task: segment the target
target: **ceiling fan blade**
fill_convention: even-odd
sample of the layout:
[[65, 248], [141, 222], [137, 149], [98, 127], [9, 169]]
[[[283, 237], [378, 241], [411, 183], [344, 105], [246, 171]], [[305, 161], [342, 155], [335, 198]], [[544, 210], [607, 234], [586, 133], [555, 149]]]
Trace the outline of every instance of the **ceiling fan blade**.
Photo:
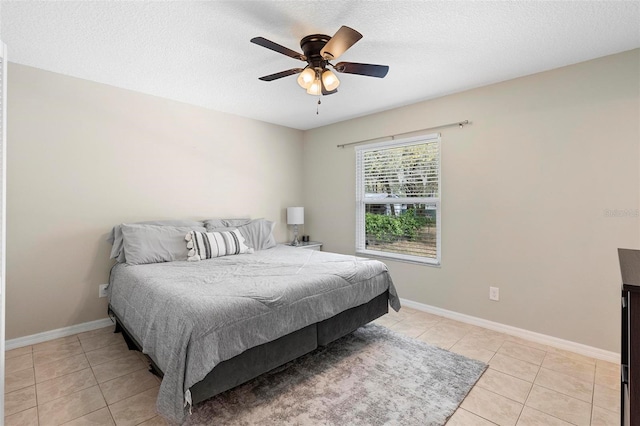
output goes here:
[[357, 63], [349, 62], [341, 62], [333, 66], [335, 70], [342, 73], [356, 74], [361, 75], [382, 78], [384, 78], [387, 74], [389, 70], [389, 66], [384, 65], [368, 64]]
[[337, 58], [363, 37], [358, 31], [346, 26], [342, 26], [326, 44], [322, 49], [320, 53], [322, 57], [328, 60], [332, 60]]
[[303, 71], [303, 69], [301, 68], [295, 68], [265, 76], [259, 78], [259, 80], [266, 81], [271, 81], [288, 76], [292, 75], [297, 74]]
[[288, 48], [271, 41], [262, 37], [253, 37], [250, 41], [255, 44], [277, 52], [290, 57], [301, 60], [306, 61], [306, 57], [299, 53]]

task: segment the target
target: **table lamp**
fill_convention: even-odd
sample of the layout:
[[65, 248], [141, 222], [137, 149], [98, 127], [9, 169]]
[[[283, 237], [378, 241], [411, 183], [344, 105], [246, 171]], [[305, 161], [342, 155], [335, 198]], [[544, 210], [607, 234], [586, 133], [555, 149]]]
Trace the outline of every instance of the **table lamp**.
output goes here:
[[290, 244], [292, 246], [297, 246], [300, 244], [298, 238], [298, 225], [304, 224], [304, 207], [287, 207], [287, 225], [294, 225], [294, 238]]

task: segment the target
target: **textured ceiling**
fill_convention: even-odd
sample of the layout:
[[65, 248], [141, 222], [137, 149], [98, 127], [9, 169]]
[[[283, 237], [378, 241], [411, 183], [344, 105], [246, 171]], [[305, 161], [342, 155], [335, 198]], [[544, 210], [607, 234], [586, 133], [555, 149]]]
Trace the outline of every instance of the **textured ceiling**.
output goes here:
[[[299, 129], [308, 129], [476, 87], [640, 47], [640, 1], [513, 1], [507, 2], [441, 1], [212, 1], [208, 2], [72, 1], [1, 1], [1, 37], [8, 46], [9, 61]], [[299, 40], [310, 33], [334, 34], [341, 25], [349, 25], [365, 36], [339, 60], [390, 65], [390, 71], [385, 79], [338, 74], [342, 83], [337, 94], [323, 97], [319, 115], [315, 115], [317, 98], [309, 95], [297, 85], [295, 75], [271, 82], [258, 81], [258, 77], [305, 64], [248, 42], [253, 37], [262, 36], [299, 52]]]

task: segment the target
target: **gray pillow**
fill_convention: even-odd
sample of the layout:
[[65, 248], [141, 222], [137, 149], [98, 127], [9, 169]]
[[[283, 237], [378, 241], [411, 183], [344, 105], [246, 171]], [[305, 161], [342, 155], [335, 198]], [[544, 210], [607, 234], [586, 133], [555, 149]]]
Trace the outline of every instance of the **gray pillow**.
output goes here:
[[[110, 258], [115, 259], [120, 263], [125, 263], [126, 259], [123, 247], [123, 241], [121, 228], [121, 224], [113, 227], [112, 231], [107, 239], [108, 242], [112, 244], [112, 248]], [[163, 221], [153, 221], [137, 222], [133, 224], [140, 224], [164, 226], [185, 227], [200, 228], [204, 226], [203, 222], [190, 220], [165, 220]]]
[[265, 250], [276, 246], [277, 244], [273, 235], [273, 231], [275, 227], [275, 223], [264, 219], [255, 219], [245, 225], [239, 226], [237, 228], [245, 239], [245, 244], [255, 250]]
[[123, 239], [124, 251], [126, 258], [126, 263], [135, 265], [140, 264], [167, 262], [180, 260], [187, 261], [188, 253], [185, 241], [185, 235], [191, 231], [206, 232], [205, 227], [186, 227], [166, 226], [135, 224], [122, 224], [120, 227]]
[[207, 229], [207, 232], [212, 232], [216, 231], [220, 229], [235, 228], [239, 226], [245, 225], [251, 222], [251, 219], [247, 218], [242, 218], [240, 219], [209, 219], [204, 221], [204, 225]]
[[[277, 223], [264, 219], [255, 219], [246, 222], [246, 224], [238, 226], [224, 226], [216, 228], [209, 228], [213, 224], [224, 224], [225, 221], [215, 222], [206, 220], [204, 222], [207, 227], [207, 232], [215, 232], [230, 231], [237, 228], [240, 233], [244, 238], [244, 243], [251, 248], [255, 250], [265, 250], [278, 245], [273, 235], [273, 230]], [[226, 222], [230, 224], [232, 222], [228, 218]]]

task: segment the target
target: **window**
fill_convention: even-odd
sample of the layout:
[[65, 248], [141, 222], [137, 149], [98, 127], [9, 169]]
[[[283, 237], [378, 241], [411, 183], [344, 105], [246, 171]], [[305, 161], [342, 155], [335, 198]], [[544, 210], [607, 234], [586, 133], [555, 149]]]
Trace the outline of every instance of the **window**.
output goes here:
[[403, 260], [440, 265], [440, 233], [441, 229], [440, 210], [440, 134], [429, 135], [356, 147], [356, 252], [360, 254], [380, 256]]

